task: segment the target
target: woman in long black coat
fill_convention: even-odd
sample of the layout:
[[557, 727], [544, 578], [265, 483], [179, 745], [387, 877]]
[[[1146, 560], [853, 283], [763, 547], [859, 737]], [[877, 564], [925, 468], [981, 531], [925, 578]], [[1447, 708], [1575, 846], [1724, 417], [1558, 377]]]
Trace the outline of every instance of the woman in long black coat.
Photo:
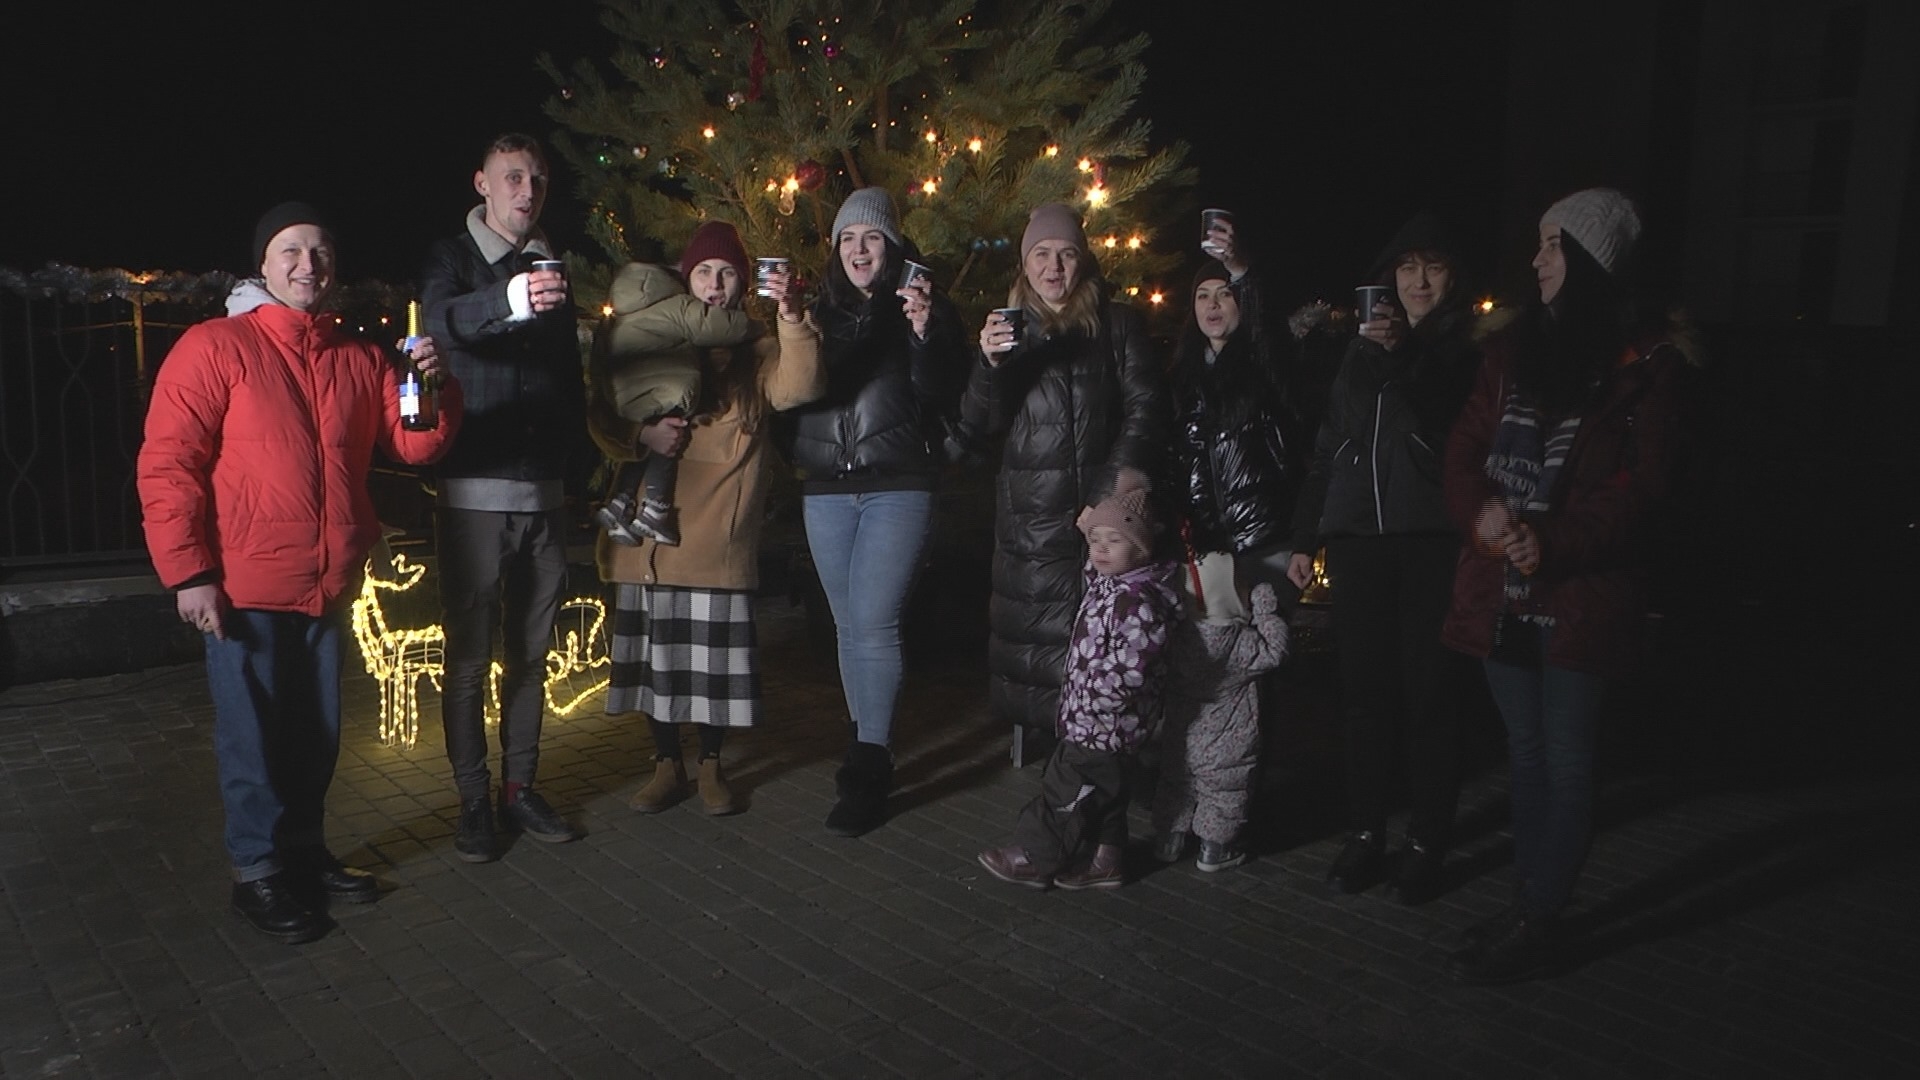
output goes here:
[[989, 619], [990, 704], [997, 718], [1023, 729], [1053, 730], [1073, 615], [1081, 597], [1085, 545], [1073, 522], [1082, 508], [1095, 502], [1120, 466], [1156, 476], [1166, 438], [1166, 396], [1161, 372], [1139, 313], [1112, 299], [1076, 214], [1062, 203], [1035, 208], [1021, 242], [1022, 272], [1011, 288], [1007, 306], [1023, 310], [1025, 326], [1020, 332], [999, 312], [989, 317], [980, 335], [981, 355], [962, 401], [962, 433], [972, 442], [1004, 441], [996, 490], [995, 546]]

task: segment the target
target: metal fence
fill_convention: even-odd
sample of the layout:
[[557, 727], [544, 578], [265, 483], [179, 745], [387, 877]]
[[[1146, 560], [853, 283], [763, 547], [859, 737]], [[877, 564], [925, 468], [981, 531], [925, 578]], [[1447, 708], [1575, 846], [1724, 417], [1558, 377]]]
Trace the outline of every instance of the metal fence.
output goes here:
[[214, 312], [195, 302], [111, 298], [79, 299], [53, 291], [0, 291], [0, 567], [80, 563], [144, 557], [134, 468], [153, 372], [185, 328]]

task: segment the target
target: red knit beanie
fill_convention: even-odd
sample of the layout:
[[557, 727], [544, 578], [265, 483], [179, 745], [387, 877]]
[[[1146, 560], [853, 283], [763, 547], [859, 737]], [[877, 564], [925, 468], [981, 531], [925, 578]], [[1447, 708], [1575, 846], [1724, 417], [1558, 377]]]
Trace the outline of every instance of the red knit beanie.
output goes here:
[[746, 250], [734, 226], [724, 221], [709, 221], [699, 227], [685, 248], [679, 264], [679, 269], [683, 279], [687, 278], [695, 266], [709, 259], [722, 259], [734, 268], [744, 283], [750, 281], [750, 272]]

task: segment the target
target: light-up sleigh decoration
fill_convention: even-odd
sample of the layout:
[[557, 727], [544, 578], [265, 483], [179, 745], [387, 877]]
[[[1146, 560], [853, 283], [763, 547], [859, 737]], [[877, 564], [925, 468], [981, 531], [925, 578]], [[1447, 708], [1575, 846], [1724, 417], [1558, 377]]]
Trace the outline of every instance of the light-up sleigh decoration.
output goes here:
[[[444, 666], [444, 629], [436, 623], [414, 628], [395, 628], [389, 623], [383, 595], [408, 593], [423, 584], [428, 567], [391, 550], [383, 538], [370, 555], [360, 593], [351, 606], [351, 627], [369, 674], [381, 685], [379, 736], [389, 745], [412, 747], [418, 739], [422, 679], [441, 689]], [[609, 666], [605, 606], [598, 598], [576, 597], [563, 603], [556, 618], [554, 641], [546, 657], [544, 687], [546, 705], [555, 715], [567, 716], [608, 683], [604, 669]], [[503, 670], [497, 659], [491, 666], [486, 711], [487, 722], [498, 723], [499, 683]]]

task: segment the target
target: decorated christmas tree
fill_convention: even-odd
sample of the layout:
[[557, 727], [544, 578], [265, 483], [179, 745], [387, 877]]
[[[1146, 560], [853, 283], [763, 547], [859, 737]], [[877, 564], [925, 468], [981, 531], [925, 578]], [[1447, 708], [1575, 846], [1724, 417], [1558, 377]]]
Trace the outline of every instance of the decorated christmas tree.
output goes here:
[[[611, 58], [564, 69], [542, 58], [559, 90], [548, 111], [561, 126], [555, 146], [582, 179], [591, 234], [613, 263], [676, 254], [701, 220], [722, 219], [737, 225], [751, 254], [792, 257], [801, 272], [816, 276], [829, 251], [827, 234], [841, 199], [854, 188], [878, 184], [895, 193], [906, 228], [957, 302], [974, 314], [1000, 303], [1018, 267], [1018, 244], [1030, 207], [1057, 200], [1079, 207], [1103, 270], [1117, 287], [1145, 301], [1185, 251], [1188, 230], [1157, 239], [1153, 227], [1180, 221], [1169, 199], [1192, 180], [1181, 146], [1152, 147], [1148, 122], [1131, 114], [1145, 77], [1146, 36], [1122, 32], [1107, 21], [1111, 0], [1066, 4], [1021, 0], [909, 3], [898, 0], [604, 0], [602, 20], [616, 43]], [[592, 300], [591, 274], [577, 281]]]

